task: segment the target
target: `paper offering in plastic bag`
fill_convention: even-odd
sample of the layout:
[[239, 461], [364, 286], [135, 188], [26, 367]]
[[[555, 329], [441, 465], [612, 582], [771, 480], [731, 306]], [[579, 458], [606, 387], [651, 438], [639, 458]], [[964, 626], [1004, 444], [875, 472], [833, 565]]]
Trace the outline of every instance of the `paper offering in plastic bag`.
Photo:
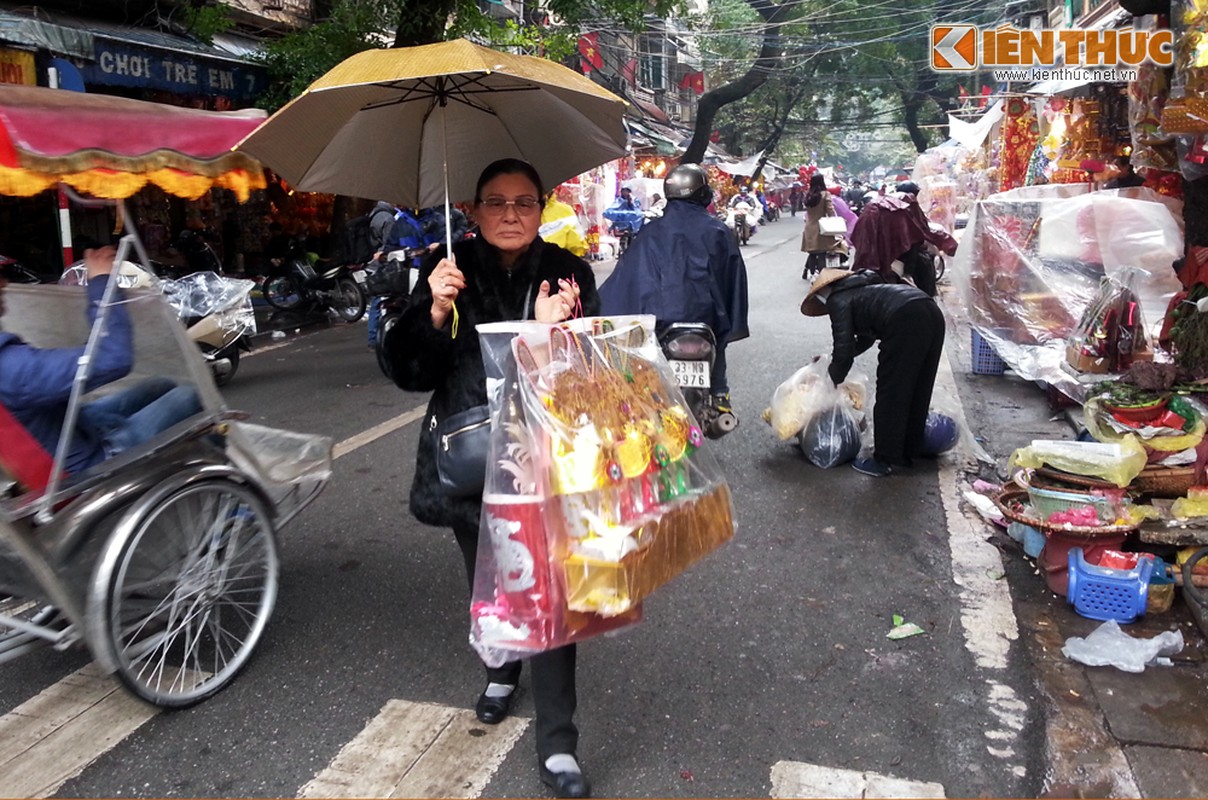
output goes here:
[[488, 379], [492, 423], [476, 575], [471, 608], [471, 642], [488, 664], [496, 664], [628, 625], [640, 619], [642, 600], [733, 535], [730, 493], [655, 341], [652, 317], [586, 318], [556, 325], [526, 322], [478, 326]]
[[1102, 478], [1124, 488], [1143, 470], [1147, 462], [1146, 451], [1131, 437], [1116, 443], [1086, 442], [1059, 440], [1034, 440], [1029, 447], [1017, 449], [1010, 457], [1010, 465], [1014, 467], [1035, 468], [1045, 466], [1082, 476]]
[[846, 394], [851, 406], [857, 411], [863, 411], [867, 401], [867, 390], [865, 381], [858, 375], [854, 374], [836, 388], [829, 375], [830, 355], [818, 357], [810, 363], [798, 370], [775, 390], [770, 408], [765, 412], [765, 417], [781, 440], [788, 440], [800, 434], [815, 415], [827, 409], [835, 402], [839, 392]]

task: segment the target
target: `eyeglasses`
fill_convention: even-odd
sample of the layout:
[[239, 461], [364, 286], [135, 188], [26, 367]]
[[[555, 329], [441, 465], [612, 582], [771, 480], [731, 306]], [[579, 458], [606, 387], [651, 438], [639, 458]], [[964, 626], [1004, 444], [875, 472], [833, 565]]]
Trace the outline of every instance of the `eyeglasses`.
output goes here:
[[538, 212], [541, 203], [534, 197], [521, 197], [510, 201], [499, 197], [490, 197], [481, 201], [480, 205], [487, 215], [494, 216], [502, 216], [508, 207], [512, 205], [519, 216], [528, 216]]

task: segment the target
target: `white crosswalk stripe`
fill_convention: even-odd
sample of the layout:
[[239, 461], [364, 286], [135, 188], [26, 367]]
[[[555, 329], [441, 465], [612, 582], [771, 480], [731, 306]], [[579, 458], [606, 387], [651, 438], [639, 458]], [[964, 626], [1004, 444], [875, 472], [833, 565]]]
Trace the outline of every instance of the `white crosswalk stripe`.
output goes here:
[[947, 794], [940, 783], [913, 781], [871, 772], [842, 769], [791, 761], [776, 762], [771, 771], [772, 798], [800, 798], [807, 797], [830, 798], [944, 798]]
[[158, 713], [157, 709], [137, 699], [94, 663], [61, 680], [0, 718], [0, 797], [45, 797], [55, 793], [62, 784], [77, 775]]
[[366, 798], [477, 798], [528, 725], [528, 719], [512, 716], [498, 725], [488, 726], [478, 722], [473, 711], [425, 703], [391, 700], [363, 730], [343, 748], [334, 760], [299, 792], [299, 798], [357, 797]]

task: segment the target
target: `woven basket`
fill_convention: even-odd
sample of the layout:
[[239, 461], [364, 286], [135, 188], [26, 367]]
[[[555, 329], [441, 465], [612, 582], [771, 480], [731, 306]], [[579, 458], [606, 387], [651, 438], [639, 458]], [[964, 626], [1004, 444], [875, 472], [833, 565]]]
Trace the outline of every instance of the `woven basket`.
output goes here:
[[1175, 498], [1186, 495], [1189, 488], [1194, 485], [1195, 475], [1195, 467], [1170, 467], [1150, 466], [1143, 469], [1141, 473], [1130, 483], [1129, 489], [1145, 494], [1158, 497]]
[[1133, 523], [1122, 525], [1108, 525], [1092, 527], [1067, 525], [1054, 525], [1030, 513], [1032, 510], [1028, 504], [1030, 498], [1027, 490], [1020, 487], [1012, 486], [1005, 489], [992, 499], [996, 505], [1008, 519], [1033, 527], [1045, 533], [1058, 531], [1067, 536], [1084, 537], [1089, 540], [1101, 537], [1107, 537], [1130, 533], [1138, 529], [1139, 524]]

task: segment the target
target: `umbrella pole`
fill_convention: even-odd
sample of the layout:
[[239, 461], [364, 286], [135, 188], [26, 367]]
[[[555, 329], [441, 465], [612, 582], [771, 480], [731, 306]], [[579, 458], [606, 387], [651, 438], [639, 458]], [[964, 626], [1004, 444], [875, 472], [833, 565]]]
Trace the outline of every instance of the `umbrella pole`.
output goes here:
[[453, 260], [451, 234], [451, 214], [449, 196], [447, 147], [447, 120], [445, 106], [442, 101], [441, 109], [442, 127], [442, 164], [444, 187], [444, 213], [446, 225], [446, 257]]

